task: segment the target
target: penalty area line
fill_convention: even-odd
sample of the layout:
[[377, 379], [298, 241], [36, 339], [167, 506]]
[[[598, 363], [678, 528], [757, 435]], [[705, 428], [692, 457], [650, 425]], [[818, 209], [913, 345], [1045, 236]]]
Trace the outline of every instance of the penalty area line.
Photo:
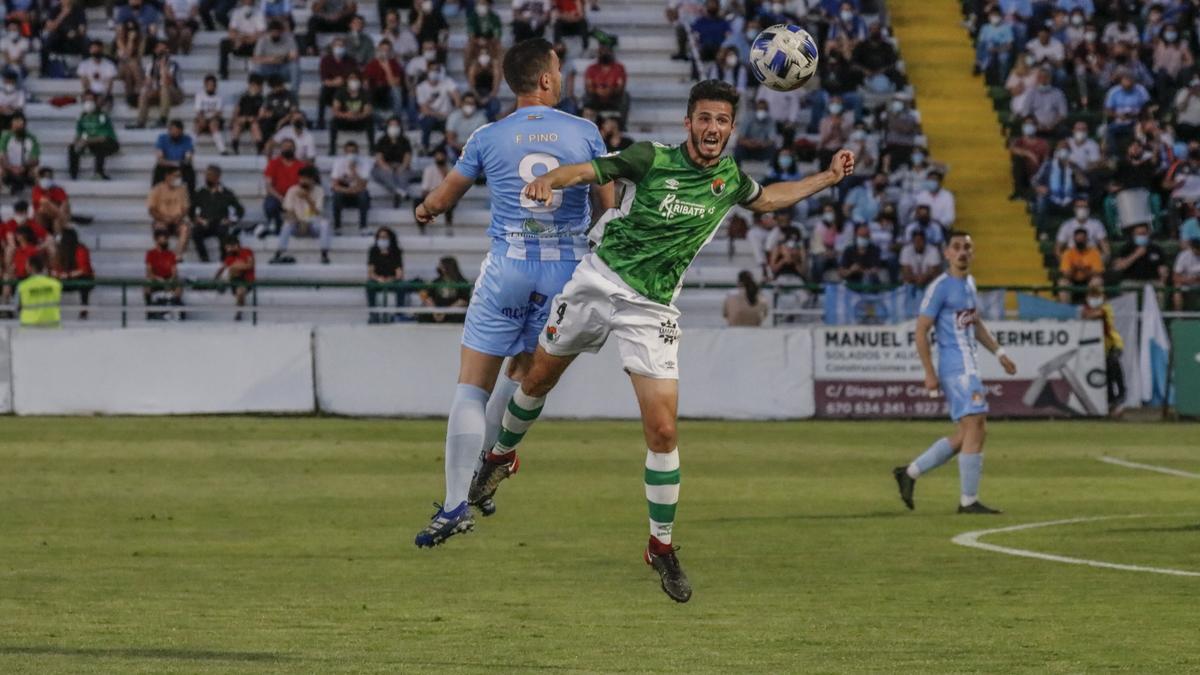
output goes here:
[[1200, 474], [1180, 470], [1166, 467], [1129, 461], [1109, 456], [1101, 456], [1096, 458], [1102, 462], [1127, 468], [1145, 470], [1173, 476], [1196, 479], [1200, 479]]
[[965, 547], [1020, 557], [1099, 568], [1187, 577], [1200, 577], [1200, 572], [1176, 569], [1114, 563], [1096, 560], [1070, 557], [1011, 547], [1001, 546], [980, 541], [982, 537], [995, 534], [1106, 520], [1156, 517], [1142, 514], [1138, 515], [1086, 517], [1039, 522], [998, 528], [966, 532], [953, 537], [952, 543]]

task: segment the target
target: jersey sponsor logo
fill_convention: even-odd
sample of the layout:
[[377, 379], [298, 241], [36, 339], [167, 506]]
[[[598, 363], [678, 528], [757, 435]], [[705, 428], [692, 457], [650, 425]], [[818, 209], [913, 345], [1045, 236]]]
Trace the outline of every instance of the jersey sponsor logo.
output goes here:
[[659, 337], [664, 343], [669, 345], [676, 343], [679, 339], [681, 332], [677, 323], [670, 319], [660, 322]]
[[524, 318], [527, 313], [528, 309], [527, 307], [505, 307], [501, 309], [501, 314], [506, 318], [519, 320]]
[[954, 320], [956, 329], [964, 330], [970, 327], [975, 323], [977, 315], [975, 308], [967, 308], [969, 309], [955, 311]]
[[679, 199], [676, 194], [668, 194], [660, 203], [658, 207], [659, 215], [668, 220], [673, 218], [678, 215], [698, 217], [713, 213], [713, 208]]
[[726, 190], [726, 184], [724, 180], [718, 177], [713, 180], [710, 185], [710, 190], [714, 196], [720, 196]]
[[679, 186], [679, 181], [673, 178], [669, 178], [664, 181], [664, 185], [667, 189], [672, 190], [677, 190]]

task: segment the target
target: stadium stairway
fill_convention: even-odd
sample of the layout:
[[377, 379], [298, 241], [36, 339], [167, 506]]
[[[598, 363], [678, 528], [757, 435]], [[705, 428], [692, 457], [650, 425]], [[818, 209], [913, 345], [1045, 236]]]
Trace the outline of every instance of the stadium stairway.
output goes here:
[[[139, 278], [144, 275], [143, 255], [151, 243], [145, 205], [155, 140], [162, 129], [126, 130], [136, 113], [120, 101], [112, 113], [122, 148], [108, 163], [111, 183], [92, 179], [90, 158], [84, 158], [80, 181], [67, 181], [66, 148], [72, 139], [79, 105], [57, 107], [44, 103], [54, 96], [78, 94], [78, 80], [33, 77], [25, 83], [40, 101], [26, 106], [30, 127], [42, 142], [44, 164], [55, 168], [78, 213], [94, 217], [94, 224], [80, 229], [82, 240], [91, 248], [97, 275], [108, 278]], [[627, 134], [632, 138], [676, 142], [683, 139], [681, 106], [691, 85], [689, 64], [669, 60], [674, 44], [672, 27], [666, 23], [660, 5], [637, 0], [608, 0], [590, 17], [595, 27], [620, 35], [619, 57], [629, 71], [632, 105]], [[454, 237], [438, 224], [422, 235], [412, 220], [410, 203], [393, 210], [390, 198], [372, 184], [373, 201], [369, 226], [389, 225], [399, 233], [408, 277], [432, 278], [439, 256], [456, 255], [466, 276], [473, 278], [487, 249], [488, 188], [474, 187], [456, 210]], [[357, 210], [344, 213], [343, 234], [334, 240], [331, 265], [319, 265], [316, 241], [305, 239], [293, 240], [292, 251], [299, 264], [283, 266], [265, 264], [277, 245], [275, 238], [243, 237], [243, 244], [255, 250], [260, 280], [363, 281], [371, 238], [357, 236]], [[197, 168], [213, 163], [223, 166], [224, 180], [242, 200], [250, 223], [261, 220], [263, 156], [218, 156], [210, 139], [197, 139]], [[260, 289], [259, 303], [283, 306], [347, 304], [346, 314], [325, 313], [326, 320], [365, 320], [365, 303], [362, 290], [330, 288], [284, 289]], [[199, 32], [190, 55], [177, 57], [182, 68], [186, 98], [173, 112], [191, 131], [192, 95], [201, 88], [203, 75], [215, 71], [220, 32]], [[729, 284], [740, 270], [753, 267], [752, 256], [716, 242], [702, 253], [687, 276], [689, 282]], [[679, 300], [691, 326], [722, 325], [721, 306], [726, 290], [686, 289]], [[466, 43], [464, 20], [460, 17], [451, 20], [449, 71], [460, 83], [464, 80], [461, 49]], [[315, 115], [317, 57], [302, 58], [303, 78], [299, 98], [307, 116]], [[231, 107], [245, 85], [246, 61], [233, 58], [230, 79], [220, 83], [219, 90]], [[567, 38], [569, 54], [579, 72], [574, 93], [582, 94], [582, 73], [594, 57], [595, 42], [586, 54], [577, 38]], [[217, 264], [200, 262], [190, 250], [180, 270], [184, 278], [211, 279]], [[89, 36], [109, 42], [112, 36], [101, 9], [88, 9]], [[120, 305], [121, 289], [103, 286], [93, 293], [93, 305]], [[326, 176], [331, 163], [326, 132], [315, 132], [319, 167]], [[377, 13], [374, 2], [359, 2], [370, 35], [378, 34]], [[230, 302], [207, 291], [189, 292], [189, 303]], [[291, 318], [284, 312], [259, 318], [268, 321], [304, 320], [302, 311]], [[495, 7], [507, 26], [511, 4], [504, 0]], [[93, 322], [112, 320], [113, 314], [93, 311]], [[428, 158], [413, 160], [418, 177]], [[297, 10], [297, 24], [304, 25], [305, 10]], [[7, 199], [0, 215], [7, 217], [11, 207]], [[28, 65], [36, 72], [36, 55], [30, 55]], [[420, 134], [410, 129], [409, 138], [416, 144]], [[210, 315], [215, 320], [231, 320], [230, 315]], [[359, 138], [357, 134], [343, 133], [341, 139]], [[202, 313], [190, 312], [192, 318], [208, 318]], [[141, 303], [134, 289], [131, 304]], [[140, 312], [134, 312], [128, 319], [138, 321]], [[326, 45], [332, 36], [325, 35], [319, 41]]]
[[974, 52], [960, 24], [959, 6], [955, 0], [889, 0], [888, 7], [892, 25], [903, 46], [908, 75], [917, 93], [917, 101], [932, 155], [949, 166], [945, 185], [956, 194], [957, 228], [972, 232], [978, 252], [974, 275], [980, 284], [1011, 285], [1046, 283], [1046, 274], [1022, 203], [1007, 200], [1010, 186], [1009, 161], [997, 119], [982, 83], [970, 75]]

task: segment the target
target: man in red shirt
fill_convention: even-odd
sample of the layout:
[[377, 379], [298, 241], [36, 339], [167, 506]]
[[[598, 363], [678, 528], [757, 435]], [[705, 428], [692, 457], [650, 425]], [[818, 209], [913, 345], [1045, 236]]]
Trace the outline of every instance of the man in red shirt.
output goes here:
[[1035, 117], [1029, 116], [1022, 121], [1021, 135], [1012, 137], [1009, 144], [1013, 190], [1010, 199], [1026, 198], [1033, 198], [1032, 180], [1041, 165], [1050, 156], [1050, 146], [1046, 140], [1038, 136]]
[[587, 51], [589, 44], [590, 31], [586, 17], [584, 0], [553, 0], [553, 9], [551, 13], [553, 20], [553, 42], [557, 43], [561, 41], [562, 37], [567, 35], [580, 37], [582, 41], [582, 50]]
[[359, 74], [359, 66], [353, 57], [348, 54], [344, 39], [340, 36], [333, 39], [327, 52], [319, 61], [319, 73], [321, 80], [318, 101], [317, 129], [326, 129], [326, 108], [333, 104], [334, 95], [344, 86], [348, 77], [352, 74]]
[[611, 46], [602, 43], [598, 49], [598, 60], [585, 70], [585, 92], [583, 106], [599, 113], [610, 111], [616, 111], [621, 129], [625, 129], [629, 105], [629, 99], [626, 89], [627, 78], [624, 66], [616, 60]]
[[406, 87], [406, 78], [404, 69], [393, 55], [391, 41], [384, 39], [377, 44], [375, 57], [366, 64], [363, 74], [364, 81], [374, 109], [388, 111], [394, 114], [401, 114], [403, 107], [403, 93]]
[[38, 173], [38, 182], [33, 188], [31, 198], [35, 219], [45, 229], [60, 234], [68, 225], [70, 218], [70, 206], [68, 196], [64, 189], [55, 182], [53, 169], [43, 166]]
[[31, 220], [29, 216], [30, 212], [30, 207], [28, 202], [21, 200], [14, 203], [13, 208], [13, 217], [7, 221], [0, 223], [0, 248], [6, 251], [15, 246], [15, 237], [18, 228], [24, 226], [29, 227], [37, 244], [41, 244], [47, 241], [49, 233], [37, 220]]
[[[178, 306], [182, 304], [182, 287], [178, 285], [178, 259], [175, 252], [169, 249], [169, 233], [165, 230], [159, 230], [154, 233], [154, 246], [145, 253], [146, 280], [158, 285], [148, 285], [142, 288], [146, 306], [163, 303], [154, 301], [154, 295], [169, 297], [169, 304]], [[148, 313], [147, 320], [165, 318], [162, 313]]]
[[264, 170], [264, 175], [267, 180], [267, 195], [264, 200], [263, 207], [267, 222], [255, 232], [260, 239], [265, 238], [269, 232], [278, 233], [282, 225], [283, 210], [282, 203], [288, 189], [299, 183], [299, 172], [307, 163], [296, 158], [295, 143], [289, 139], [284, 139], [280, 146], [281, 150], [279, 155], [269, 161]]
[[[233, 288], [237, 307], [243, 307], [251, 284], [255, 282], [255, 261], [253, 252], [249, 249], [242, 247], [236, 236], [231, 236], [226, 238], [223, 244], [224, 257], [222, 265], [217, 272], [213, 280], [219, 280], [223, 273], [228, 272], [228, 279], [233, 284], [238, 284]], [[242, 314], [239, 310], [235, 315], [235, 321], [242, 321]]]

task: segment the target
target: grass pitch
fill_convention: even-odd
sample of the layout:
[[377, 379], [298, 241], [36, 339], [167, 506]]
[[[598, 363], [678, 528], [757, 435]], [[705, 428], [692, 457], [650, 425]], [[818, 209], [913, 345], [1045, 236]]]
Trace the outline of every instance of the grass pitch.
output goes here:
[[904, 510], [889, 473], [950, 428], [944, 423], [682, 423], [683, 483], [676, 537], [696, 594], [687, 606], [671, 603], [639, 556], [646, 537], [642, 443], [637, 423], [540, 422], [523, 448], [521, 473], [498, 493], [500, 513], [434, 551], [418, 550], [410, 543], [442, 493], [442, 422], [237, 418], [129, 419], [11, 419], [0, 423], [0, 672], [650, 672], [1200, 672], [1200, 578], [1100, 569], [1002, 555], [953, 545], [950, 538], [964, 531], [1083, 516], [1147, 514], [1146, 518], [1094, 522], [988, 536], [988, 543], [1109, 562], [1200, 571], [1200, 481], [1113, 466], [1094, 459], [1104, 454], [1200, 474], [1197, 426], [1096, 423], [992, 423], [981, 496], [1005, 516], [956, 516], [957, 470], [953, 463], [919, 481], [915, 514]]

